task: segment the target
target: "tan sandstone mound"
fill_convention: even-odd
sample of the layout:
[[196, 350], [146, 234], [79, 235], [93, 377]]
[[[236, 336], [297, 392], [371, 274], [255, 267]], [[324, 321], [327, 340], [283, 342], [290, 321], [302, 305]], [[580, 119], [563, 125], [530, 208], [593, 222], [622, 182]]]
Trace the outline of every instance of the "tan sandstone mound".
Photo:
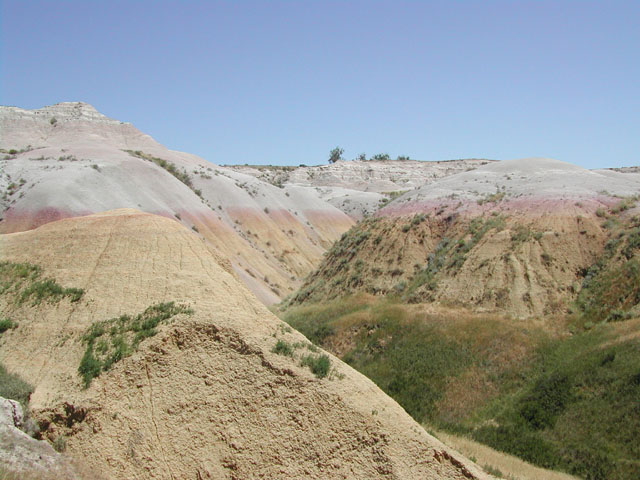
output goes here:
[[[0, 313], [18, 324], [0, 337], [0, 361], [37, 387], [30, 401], [47, 439], [65, 438], [69, 455], [80, 458], [108, 478], [216, 479], [287, 478], [342, 478], [453, 479], [488, 478], [477, 467], [430, 436], [373, 383], [329, 354], [331, 367], [326, 377], [318, 378], [300, 361], [304, 356], [319, 357], [325, 354], [309, 346], [308, 340], [272, 315], [233, 275], [230, 264], [212, 246], [174, 220], [129, 209], [52, 222], [30, 231], [0, 236], [0, 261], [27, 262], [41, 266], [43, 273], [63, 286], [85, 289], [82, 298], [20, 302], [9, 292], [0, 296]], [[96, 377], [85, 391], [78, 370], [86, 348], [82, 338], [93, 324], [125, 314], [134, 315], [155, 304], [172, 301], [193, 311], [180, 313], [157, 326], [157, 333], [141, 341], [136, 349]], [[290, 351], [274, 353], [277, 344], [289, 346]]]

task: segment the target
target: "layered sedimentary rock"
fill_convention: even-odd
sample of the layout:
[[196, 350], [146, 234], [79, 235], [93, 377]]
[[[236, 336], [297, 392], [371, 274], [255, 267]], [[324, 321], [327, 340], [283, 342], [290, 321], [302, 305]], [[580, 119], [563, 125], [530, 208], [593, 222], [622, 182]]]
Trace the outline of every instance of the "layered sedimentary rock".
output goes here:
[[63, 103], [37, 110], [25, 110], [14, 107], [0, 107], [0, 219], [0, 232], [7, 233], [28, 230], [58, 219], [91, 214], [117, 208], [133, 208], [175, 219], [197, 232], [229, 258], [234, 268], [249, 287], [264, 303], [272, 303], [291, 292], [318, 263], [323, 253], [354, 222], [346, 214], [315, 195], [297, 191], [290, 192], [250, 176], [217, 166], [196, 156], [167, 149], [129, 124], [108, 118], [85, 103]]

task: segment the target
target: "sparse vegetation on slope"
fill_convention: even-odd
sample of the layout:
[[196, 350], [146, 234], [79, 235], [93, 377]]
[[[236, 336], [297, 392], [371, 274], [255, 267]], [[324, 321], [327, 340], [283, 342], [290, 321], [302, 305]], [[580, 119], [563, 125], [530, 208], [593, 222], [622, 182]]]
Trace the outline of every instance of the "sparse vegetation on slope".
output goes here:
[[139, 345], [144, 339], [154, 336], [157, 332], [156, 328], [160, 323], [165, 322], [179, 314], [193, 314], [192, 310], [182, 305], [176, 305], [173, 301], [150, 306], [145, 311], [134, 316], [125, 315], [108, 320], [94, 323], [83, 337], [83, 341], [86, 345], [86, 349], [78, 370], [84, 381], [85, 387], [89, 386], [92, 380], [102, 372], [108, 370], [116, 363], [136, 351]]
[[301, 362], [301, 366], [308, 366], [314, 375], [319, 378], [323, 378], [327, 376], [330, 370], [330, 359], [326, 354], [318, 355], [309, 354], [302, 357]]
[[585, 272], [582, 288], [576, 302], [583, 326], [589, 327], [598, 322], [618, 321], [627, 319], [640, 314], [640, 261], [637, 254], [640, 249], [640, 218], [635, 217], [614, 232], [605, 246], [604, 252], [600, 259]]
[[314, 344], [299, 342], [291, 343], [279, 338], [271, 351], [277, 354], [294, 358], [298, 357], [296, 351], [299, 349], [310, 351], [299, 356], [300, 365], [308, 367], [317, 378], [323, 378], [330, 374], [331, 366], [331, 362], [329, 358], [326, 354], [319, 353], [319, 349]]
[[465, 262], [466, 256], [490, 230], [501, 231], [505, 226], [504, 215], [493, 215], [486, 218], [482, 217], [477, 217], [471, 220], [466, 231], [462, 233], [458, 239], [444, 237], [438, 244], [433, 253], [429, 254], [426, 267], [416, 274], [408, 288], [404, 298], [408, 301], [416, 301], [417, 297], [413, 294], [419, 287], [426, 286], [427, 290], [435, 291], [437, 284], [436, 275], [443, 269], [454, 272], [460, 269]]
[[409, 216], [367, 218], [353, 227], [328, 251], [318, 269], [306, 278], [300, 290], [288, 300], [293, 304], [324, 301], [360, 293], [367, 293], [380, 296], [392, 295], [410, 303], [437, 301], [462, 305], [470, 308], [496, 311], [505, 310], [519, 317], [566, 313], [580, 290], [580, 276], [600, 255], [608, 232], [595, 216], [567, 219], [566, 215], [543, 217], [528, 217], [496, 210], [488, 214], [481, 209], [472, 213], [454, 212], [444, 215], [419, 213]]
[[80, 300], [84, 293], [83, 289], [62, 287], [54, 279], [48, 278], [42, 278], [42, 270], [39, 266], [28, 263], [17, 263], [5, 261], [0, 262], [0, 294], [9, 294], [13, 295], [19, 305], [30, 300], [33, 306], [45, 301], [52, 303], [58, 302], [67, 296], [72, 303]]
[[[308, 277], [304, 285], [291, 300], [292, 304], [316, 301], [362, 292], [380, 295], [400, 295], [405, 300], [413, 303], [433, 299], [440, 280], [456, 276], [467, 260], [470, 253], [488, 233], [495, 235], [507, 227], [507, 217], [499, 214], [470, 218], [435, 218], [427, 214], [416, 214], [410, 217], [386, 218], [369, 218], [359, 223], [343, 235], [327, 253], [319, 269]], [[540, 234], [527, 230], [531, 235], [523, 236], [518, 229], [515, 233], [519, 243], [541, 240]], [[505, 248], [515, 248], [515, 244]]]
[[151, 161], [168, 172], [191, 189], [199, 196], [201, 196], [201, 191], [194, 188], [191, 177], [184, 169], [180, 170], [173, 162], [157, 157], [151, 155], [138, 150], [135, 151], [131, 150], [124, 150], [128, 153], [133, 156], [144, 160]]

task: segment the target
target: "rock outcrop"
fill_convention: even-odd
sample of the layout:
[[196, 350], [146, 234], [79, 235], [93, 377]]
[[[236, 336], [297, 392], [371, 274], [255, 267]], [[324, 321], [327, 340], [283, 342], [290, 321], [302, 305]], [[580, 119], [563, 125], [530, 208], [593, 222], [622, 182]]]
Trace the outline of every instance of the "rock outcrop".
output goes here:
[[34, 439], [22, 430], [24, 418], [22, 407], [18, 402], [0, 397], [0, 467], [17, 475], [30, 475], [42, 478], [63, 478], [71, 480], [79, 478], [69, 460], [54, 450], [48, 442]]

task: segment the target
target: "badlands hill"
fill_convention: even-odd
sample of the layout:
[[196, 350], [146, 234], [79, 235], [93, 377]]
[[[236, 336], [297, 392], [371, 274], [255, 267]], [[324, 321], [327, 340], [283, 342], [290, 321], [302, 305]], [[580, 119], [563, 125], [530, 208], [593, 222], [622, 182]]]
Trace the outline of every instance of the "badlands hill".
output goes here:
[[214, 165], [194, 155], [169, 150], [130, 124], [107, 118], [86, 103], [63, 103], [37, 110], [25, 110], [14, 107], [0, 107], [0, 233], [25, 231], [58, 219], [91, 214], [117, 208], [133, 208], [177, 220], [200, 235], [229, 259], [237, 275], [266, 304], [276, 302], [298, 285], [299, 280], [315, 268], [323, 252], [355, 222], [346, 214], [315, 195], [296, 188], [279, 188], [248, 175]]
[[493, 161], [481, 159], [464, 159], [460, 160], [434, 161], [430, 162], [406, 160], [395, 160], [339, 161], [329, 165], [289, 167], [259, 166], [228, 166], [233, 170], [250, 175], [272, 184], [305, 191], [308, 195], [318, 196], [346, 213], [357, 220], [372, 214], [392, 198], [408, 191], [423, 187], [437, 179], [458, 173], [475, 169]]
[[46, 439], [65, 444], [68, 454], [87, 463], [95, 474], [114, 479], [145, 478], [319, 478], [439, 478], [454, 479], [487, 478], [475, 466], [434, 439], [371, 382], [334, 357], [311, 346], [307, 339], [277, 319], [237, 280], [231, 264], [217, 248], [175, 219], [127, 209], [51, 221], [35, 229], [0, 235], [0, 262], [3, 289], [0, 299], [0, 314], [16, 324], [0, 336], [0, 362], [35, 386], [30, 405]]
[[[437, 301], [464, 305], [478, 311], [500, 311], [522, 317], [563, 312], [577, 296], [590, 267], [607, 252], [605, 246], [614, 236], [623, 235], [617, 227], [639, 213], [634, 201], [640, 193], [640, 173], [606, 170], [590, 171], [577, 166], [550, 159], [523, 159], [485, 164], [476, 169], [441, 178], [401, 196], [343, 235], [327, 254], [322, 263], [293, 298], [294, 303], [325, 300], [361, 291], [377, 295], [395, 294], [409, 302]], [[627, 234], [634, 235], [632, 225]]]

